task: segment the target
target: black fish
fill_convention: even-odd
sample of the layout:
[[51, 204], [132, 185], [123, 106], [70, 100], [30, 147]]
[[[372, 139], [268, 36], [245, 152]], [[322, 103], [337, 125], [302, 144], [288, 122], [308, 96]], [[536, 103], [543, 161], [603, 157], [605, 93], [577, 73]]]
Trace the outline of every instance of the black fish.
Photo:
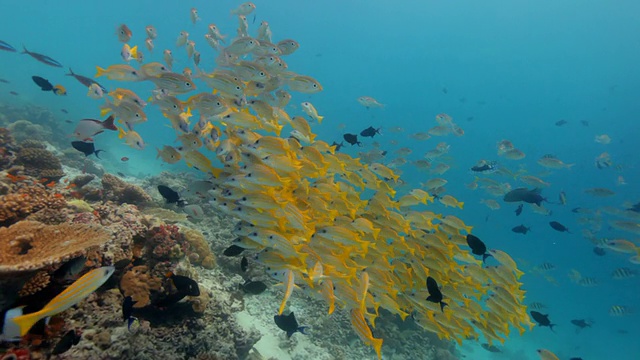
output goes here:
[[468, 234], [466, 238], [467, 242], [467, 243], [472, 250], [472, 253], [476, 255], [483, 256], [483, 263], [487, 257], [488, 257], [492, 255], [486, 253], [487, 249], [485, 244], [477, 237], [471, 234]]
[[364, 137], [371, 137], [373, 138], [376, 134], [380, 134], [381, 136], [380, 130], [381, 128], [376, 129], [370, 126], [370, 127], [361, 131], [360, 135]]
[[279, 328], [287, 333], [287, 337], [290, 338], [293, 334], [297, 332], [301, 332], [302, 334], [306, 334], [305, 330], [308, 326], [299, 326], [297, 321], [295, 318], [294, 312], [292, 312], [288, 315], [275, 315], [274, 320], [276, 324]]
[[480, 345], [486, 350], [490, 352], [499, 353], [500, 353], [502, 352], [503, 351], [494, 345], [489, 345], [488, 343], [484, 343]]
[[126, 175], [125, 174], [121, 172], [117, 172], [117, 176], [118, 175], [122, 177], [126, 177]]
[[560, 223], [555, 221], [552, 221], [548, 223], [553, 229], [558, 231], [561, 232], [566, 232], [570, 233], [569, 229]]
[[568, 360], [584, 360], [581, 358], [577, 357], [573, 357]]
[[178, 205], [176, 206], [182, 207], [186, 205], [186, 203], [180, 196], [177, 192], [167, 186], [163, 185], [158, 185], [158, 190], [161, 195], [165, 200], [167, 204], [172, 204], [174, 203]]
[[640, 213], [640, 202], [635, 204], [632, 207], [627, 209], [627, 211], [630, 211]]
[[40, 87], [42, 91], [51, 91], [55, 88], [53, 86], [48, 80], [38, 76], [32, 76], [32, 80]]
[[175, 304], [187, 296], [199, 296], [200, 294], [199, 288], [197, 282], [185, 276], [176, 275], [171, 273], [169, 276], [173, 282], [173, 283], [177, 290], [177, 292], [170, 294], [156, 302], [155, 306], [163, 308], [169, 307]]
[[79, 256], [75, 258], [68, 261], [55, 271], [53, 275], [53, 278], [61, 282], [71, 282], [75, 281], [82, 270], [84, 269], [86, 261], [86, 256]]
[[23, 44], [23, 49], [22, 54], [27, 54], [29, 55], [38, 61], [51, 66], [56, 67], [63, 67], [62, 64], [48, 56], [41, 54], [33, 52], [28, 51], [24, 46]]
[[85, 76], [79, 75], [74, 73], [70, 67], [69, 69], [69, 73], [65, 75], [68, 76], [72, 76], [83, 85], [87, 87], [89, 87], [94, 83], [98, 85], [105, 93], [109, 91], [103, 86], [96, 81], [92, 79]]
[[246, 272], [248, 267], [248, 261], [246, 257], [244, 255], [241, 260], [240, 267], [242, 272]]
[[553, 332], [553, 327], [556, 324], [552, 324], [548, 318], [548, 316], [536, 311], [531, 311], [530, 313], [533, 319], [537, 322], [539, 326], [548, 326]]
[[98, 152], [102, 152], [105, 150], [96, 150], [95, 148], [95, 144], [92, 142], [74, 141], [71, 143], [73, 148], [83, 153], [87, 156], [94, 154], [98, 158], [99, 158], [98, 154], [100, 153]]
[[340, 151], [340, 149], [344, 146], [344, 142], [338, 143], [334, 141], [331, 145], [332, 146], [336, 146], [335, 151]]
[[124, 321], [127, 321], [127, 326], [129, 330], [133, 322], [137, 320], [138, 319], [132, 316], [133, 307], [137, 302], [132, 300], [132, 296], [128, 296], [124, 299], [122, 308], [123, 312], [123, 317]]
[[223, 255], [230, 257], [236, 256], [242, 253], [245, 249], [239, 246], [235, 245], [231, 245], [226, 249], [224, 250]]
[[263, 292], [267, 289], [267, 285], [263, 282], [262, 281], [258, 281], [246, 280], [245, 284], [240, 284], [239, 287], [246, 293], [257, 295]]
[[357, 136], [358, 135], [348, 133], [343, 135], [344, 140], [346, 141], [353, 146], [354, 145], [362, 146], [362, 143], [358, 141]]
[[583, 209], [579, 207], [575, 207], [577, 208], [573, 208], [571, 211], [574, 213], [580, 213]]
[[589, 121], [585, 120], [582, 120], [581, 123], [584, 127], [588, 127], [589, 125]]
[[61, 339], [56, 345], [52, 351], [51, 355], [58, 355], [64, 353], [69, 350], [70, 350], [72, 346], [77, 345], [81, 339], [81, 335], [74, 330], [69, 330]]
[[519, 225], [511, 229], [512, 231], [512, 232], [521, 234], [526, 235], [530, 230], [530, 228], [523, 225]]
[[599, 256], [603, 256], [606, 255], [606, 252], [604, 248], [596, 246], [596, 247], [593, 248], [593, 252], [597, 255]]
[[580, 329], [586, 328], [587, 327], [591, 327], [592, 323], [593, 322], [582, 319], [573, 319], [575, 320], [571, 320], [571, 323], [576, 326]]
[[5, 79], [0, 78], [0, 82], [3, 83], [9, 83], [11, 82]]
[[566, 120], [563, 119], [558, 121], [554, 124], [559, 127], [560, 127], [568, 123]]
[[68, 110], [64, 109], [61, 109], [61, 112], [67, 114], [68, 114]]
[[529, 190], [525, 188], [517, 188], [505, 194], [503, 200], [506, 202], [519, 202], [534, 203], [540, 207], [542, 202], [547, 200], [540, 195], [540, 189]]
[[443, 312], [444, 307], [448, 305], [447, 303], [443, 302], [443, 296], [441, 292], [435, 279], [429, 276], [427, 279], [427, 288], [429, 295], [426, 300], [432, 302], [440, 304], [441, 310]]
[[471, 167], [471, 171], [481, 173], [491, 173], [496, 171], [497, 163], [493, 161], [488, 162], [486, 161], [482, 161], [475, 165], [475, 166]]
[[522, 213], [523, 209], [523, 204], [519, 204], [518, 208], [515, 211], [516, 216], [518, 216]]
[[12, 52], [16, 52], [17, 50], [12, 46], [4, 41], [0, 40], [0, 50], [2, 50]]

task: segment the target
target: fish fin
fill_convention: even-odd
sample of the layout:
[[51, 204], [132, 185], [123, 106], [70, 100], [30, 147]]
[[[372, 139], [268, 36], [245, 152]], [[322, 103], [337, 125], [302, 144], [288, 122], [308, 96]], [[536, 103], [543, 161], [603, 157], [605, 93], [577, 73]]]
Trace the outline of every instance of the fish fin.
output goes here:
[[118, 138], [121, 139], [126, 135], [125, 131], [121, 128], [117, 128], [118, 130]]
[[69, 68], [69, 71], [70, 73], [64, 75], [69, 76], [73, 76], [75, 75], [71, 68]]
[[463, 209], [464, 205], [464, 202], [458, 202], [457, 206], [461, 209]]
[[106, 74], [106, 70], [105, 69], [100, 67], [101, 66], [96, 66], [96, 73], [95, 77], [99, 77], [104, 75]]
[[97, 150], [93, 153], [95, 154], [96, 158], [101, 159], [98, 155], [100, 152], [104, 152], [104, 150]]
[[34, 313], [28, 314], [16, 317], [10, 320], [20, 327], [20, 336], [26, 335], [31, 328], [36, 323], [42, 318], [40, 312], [36, 312]]
[[137, 45], [130, 49], [130, 54], [131, 58], [135, 59], [139, 58], [138, 57]]
[[109, 112], [111, 112], [112, 109], [107, 107], [100, 109], [100, 116], [102, 117], [106, 116]]
[[321, 123], [324, 118], [324, 116], [319, 116], [318, 114], [317, 119], [318, 123], [321, 124]]
[[102, 126], [107, 129], [115, 131], [118, 129], [114, 123], [115, 117], [112, 113], [107, 119], [102, 122]]

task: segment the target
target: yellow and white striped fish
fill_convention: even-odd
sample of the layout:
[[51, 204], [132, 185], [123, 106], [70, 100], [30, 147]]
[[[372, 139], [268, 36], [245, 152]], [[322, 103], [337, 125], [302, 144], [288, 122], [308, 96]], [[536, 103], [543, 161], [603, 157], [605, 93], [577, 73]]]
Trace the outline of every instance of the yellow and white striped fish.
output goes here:
[[16, 317], [10, 320], [20, 327], [20, 336], [24, 336], [36, 322], [44, 318], [58, 314], [70, 308], [83, 300], [105, 283], [115, 271], [115, 267], [110, 266], [97, 268], [85, 274], [52, 300], [39, 311]]

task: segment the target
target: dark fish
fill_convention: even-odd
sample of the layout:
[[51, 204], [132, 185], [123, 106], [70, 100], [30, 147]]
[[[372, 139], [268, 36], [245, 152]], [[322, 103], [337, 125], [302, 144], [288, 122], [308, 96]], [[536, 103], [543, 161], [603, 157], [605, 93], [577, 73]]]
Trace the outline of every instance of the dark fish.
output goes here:
[[180, 196], [177, 192], [168, 187], [163, 185], [159, 185], [158, 190], [161, 195], [165, 200], [167, 204], [173, 204], [173, 203], [177, 204], [177, 206], [181, 207], [185, 205], [186, 205], [186, 203]]
[[6, 42], [1, 40], [0, 41], [0, 50], [2, 50], [12, 52], [16, 52], [17, 50], [12, 46]]
[[226, 249], [224, 250], [223, 255], [230, 257], [236, 256], [242, 253], [245, 249], [239, 246], [235, 245], [231, 245]]
[[552, 324], [548, 318], [548, 316], [536, 311], [530, 311], [530, 313], [533, 319], [537, 322], [539, 326], [548, 326], [553, 332], [553, 327], [556, 324]]
[[540, 195], [540, 189], [529, 190], [525, 188], [517, 188], [505, 194], [503, 200], [506, 202], [519, 202], [534, 203], [539, 206], [541, 206], [541, 203], [547, 200]]
[[590, 321], [589, 321], [582, 319], [573, 319], [575, 320], [571, 320], [571, 323], [581, 329], [588, 327], [592, 327], [591, 326], [593, 323]]
[[561, 232], [566, 232], [570, 233], [569, 229], [560, 223], [556, 221], [552, 221], [548, 224], [555, 230]]
[[568, 123], [566, 120], [563, 119], [558, 121], [554, 124], [559, 127], [560, 127]]
[[640, 202], [635, 204], [632, 207], [627, 209], [627, 211], [630, 211], [640, 213]]
[[121, 172], [117, 172], [117, 176], [118, 175], [121, 177], [126, 177], [126, 175], [125, 174]]
[[429, 276], [427, 279], [427, 288], [429, 295], [426, 300], [432, 302], [440, 304], [441, 310], [443, 312], [444, 307], [448, 305], [447, 303], [443, 302], [443, 296], [441, 292], [435, 279]]
[[467, 243], [472, 250], [472, 253], [483, 257], [483, 263], [487, 257], [491, 256], [490, 254], [486, 253], [487, 249], [486, 245], [477, 237], [471, 234], [468, 234], [466, 238], [467, 242]]
[[98, 158], [99, 158], [98, 154], [100, 153], [98, 152], [102, 152], [105, 150], [96, 150], [95, 148], [95, 144], [92, 142], [74, 141], [71, 143], [73, 148], [83, 153], [87, 156], [94, 154]]
[[69, 350], [70, 350], [72, 346], [77, 345], [81, 339], [81, 335], [74, 330], [69, 330], [61, 339], [56, 345], [52, 351], [51, 355], [58, 355], [64, 353]]
[[78, 276], [85, 266], [86, 260], [86, 256], [80, 256], [68, 261], [64, 264], [53, 273], [53, 278], [65, 282], [71, 282], [77, 279]]
[[448, 89], [445, 87], [443, 87], [442, 90], [443, 93], [446, 94], [448, 93]]
[[42, 91], [51, 91], [55, 88], [53, 86], [48, 80], [38, 76], [32, 76], [32, 80], [40, 87]]
[[297, 332], [301, 332], [302, 334], [306, 334], [305, 332], [306, 326], [299, 326], [297, 321], [295, 318], [294, 312], [292, 312], [288, 315], [275, 315], [274, 320], [277, 326], [282, 330], [286, 332], [288, 338], [290, 338], [293, 334]]
[[243, 256], [241, 260], [240, 267], [242, 272], [246, 272], [248, 267], [248, 262], [247, 258]]
[[122, 270], [123, 269], [131, 263], [131, 259], [125, 259], [122, 259], [114, 263], [115, 268], [118, 270]]
[[582, 358], [578, 357], [573, 357], [568, 360], [584, 360]]
[[348, 133], [343, 135], [344, 140], [346, 141], [353, 146], [354, 145], [362, 146], [362, 143], [358, 141], [357, 136], [358, 135]]
[[70, 120], [69, 120], [65, 120], [65, 123], [69, 123], [70, 124], [74, 122]]
[[574, 208], [571, 211], [574, 213], [580, 213], [582, 210], [582, 208], [578, 207]]
[[252, 22], [252, 24], [255, 24], [256, 19], [256, 15], [254, 14]]
[[178, 291], [190, 296], [200, 296], [200, 291], [197, 282], [188, 277], [179, 275], [171, 274], [170, 277]]
[[581, 123], [584, 127], [588, 127], [589, 125], [589, 121], [585, 120], [582, 120]]
[[131, 324], [132, 325], [137, 319], [138, 318], [132, 316], [133, 308], [133, 307], [137, 301], [133, 301], [132, 296], [128, 296], [124, 299], [122, 307], [123, 315], [123, 320], [127, 322], [127, 326], [130, 331]]
[[344, 142], [338, 143], [334, 141], [331, 145], [332, 146], [336, 146], [335, 151], [340, 151], [340, 149], [344, 146]]
[[89, 87], [94, 83], [98, 85], [105, 93], [109, 91], [103, 86], [96, 81], [92, 79], [85, 76], [79, 75], [74, 73], [70, 67], [69, 69], [69, 73], [65, 75], [68, 76], [72, 76], [83, 85], [87, 87]]
[[496, 353], [500, 353], [503, 351], [494, 345], [489, 345], [488, 343], [484, 343], [480, 345], [486, 350], [490, 352]]
[[476, 165], [471, 168], [471, 171], [481, 173], [491, 173], [496, 171], [496, 167], [497, 163], [495, 162], [491, 162], [481, 161], [482, 165]]
[[593, 248], [593, 252], [598, 256], [602, 256], [606, 255], [606, 252], [604, 248], [596, 246], [596, 247]]
[[61, 109], [61, 112], [67, 114], [68, 114], [68, 111], [65, 109]]
[[0, 78], [0, 83], [9, 83], [11, 82], [5, 79]]
[[519, 204], [518, 208], [515, 211], [516, 216], [518, 216], [522, 213], [523, 209], [523, 204]]
[[267, 289], [267, 286], [264, 282], [260, 281], [255, 281], [247, 280], [244, 284], [240, 284], [239, 287], [246, 293], [257, 295], [263, 292]]
[[526, 235], [530, 230], [530, 228], [523, 225], [519, 225], [511, 229], [512, 231], [512, 232], [521, 234]]
[[51, 66], [56, 67], [64, 67], [59, 62], [48, 56], [41, 54], [33, 52], [28, 51], [24, 46], [23, 44], [23, 49], [22, 54], [27, 54], [29, 55], [38, 61]]
[[20, 94], [14, 91], [10, 91], [9, 93], [16, 96], [20, 96], [18, 95]]
[[381, 136], [380, 130], [381, 128], [376, 129], [370, 126], [370, 127], [361, 131], [360, 135], [364, 137], [371, 137], [373, 138], [376, 134], [380, 134]]

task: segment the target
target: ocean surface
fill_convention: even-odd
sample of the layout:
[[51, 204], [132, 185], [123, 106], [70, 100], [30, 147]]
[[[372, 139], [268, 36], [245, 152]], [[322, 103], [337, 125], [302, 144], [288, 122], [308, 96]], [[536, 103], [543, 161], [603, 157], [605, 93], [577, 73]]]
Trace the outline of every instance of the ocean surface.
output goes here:
[[[381, 135], [362, 139], [363, 147], [346, 145], [340, 150], [355, 157], [376, 147], [388, 153], [382, 163], [392, 162], [399, 148], [411, 148], [405, 164], [394, 168], [412, 188], [436, 176], [447, 179], [446, 192], [464, 203], [464, 209], [445, 207], [437, 201], [426, 209], [462, 218], [485, 243], [510, 253], [524, 273], [525, 304], [542, 303], [555, 328], [537, 327], [520, 335], [514, 329], [499, 354], [482, 350], [477, 342], [467, 341], [458, 349], [465, 359], [537, 359], [536, 348], [551, 349], [561, 359], [640, 359], [640, 276], [613, 280], [611, 273], [620, 267], [640, 272], [640, 265], [629, 260], [633, 255], [605, 249], [605, 256], [597, 256], [584, 230], [592, 230], [591, 239], [626, 239], [640, 246], [640, 230], [626, 231], [611, 227], [610, 221], [622, 220], [640, 223], [638, 213], [617, 214], [640, 201], [640, 157], [638, 151], [640, 123], [640, 3], [636, 1], [466, 1], [255, 1], [256, 10], [247, 17], [252, 35], [262, 21], [269, 21], [275, 40], [295, 39], [301, 47], [286, 59], [290, 70], [316, 78], [325, 89], [315, 94], [294, 93], [287, 112], [303, 116], [300, 102], [311, 101], [325, 120], [311, 126], [321, 141], [341, 143], [345, 132], [357, 134], [369, 126], [380, 129]], [[0, 51], [0, 77], [11, 83], [0, 83], [0, 103], [37, 104], [59, 114], [60, 126], [70, 134], [79, 118], [100, 118], [101, 101], [86, 97], [87, 88], [65, 74], [70, 67], [76, 73], [93, 77], [97, 68], [123, 63], [115, 30], [122, 23], [134, 31], [130, 42], [144, 50], [145, 62], [162, 60], [162, 49], [173, 49], [175, 73], [194, 65], [175, 44], [179, 31], [188, 31], [202, 55], [201, 70], [214, 71], [216, 54], [203, 37], [211, 21], [233, 39], [239, 21], [228, 12], [239, 5], [239, 1], [63, 1], [3, 2], [0, 39], [15, 46], [51, 56], [64, 65], [63, 69], [46, 66], [25, 55]], [[142, 152], [129, 147], [111, 131], [95, 139], [106, 170], [142, 178], [168, 171], [199, 173], [182, 162], [172, 165], [156, 159], [156, 146], [176, 145], [175, 132], [156, 107], [147, 107], [148, 122], [135, 126], [147, 145]], [[551, 184], [542, 190], [550, 215], [536, 214], [527, 206], [519, 217], [513, 213], [517, 206], [470, 187], [478, 175], [469, 169], [483, 158], [520, 175], [534, 175]], [[464, 132], [463, 136], [432, 137], [421, 142], [409, 135], [430, 130], [439, 113], [447, 113]], [[445, 163], [451, 167], [444, 175], [435, 175], [413, 164], [442, 141], [451, 146], [448, 153], [433, 163]], [[41, 91], [30, 79], [34, 74], [66, 87], [67, 97]], [[497, 155], [496, 143], [508, 139], [527, 156], [514, 161]], [[547, 170], [536, 162], [549, 153], [573, 167]], [[144, 27], [152, 23], [158, 32], [153, 53], [144, 49]], [[596, 286], [582, 286], [568, 276], [572, 269], [597, 280]], [[126, 87], [140, 94], [151, 94], [152, 82], [128, 83]], [[356, 99], [369, 95], [385, 105], [381, 108], [365, 108]], [[511, 176], [493, 178], [514, 188], [531, 187]], [[592, 188], [607, 188], [616, 194], [600, 198], [584, 192]], [[598, 169], [594, 159], [606, 152], [612, 157], [610, 166]], [[572, 319], [589, 319], [591, 327], [579, 330], [571, 323]], [[564, 224], [571, 233], [561, 233], [549, 227], [550, 220]], [[622, 316], [611, 316], [611, 306], [627, 306], [628, 312]], [[197, 7], [201, 20], [193, 25], [188, 17], [191, 7]], [[480, 201], [495, 198], [501, 209], [491, 210]], [[521, 223], [532, 229], [524, 236], [511, 229]], [[104, 78], [96, 79], [112, 91], [119, 84]], [[543, 262], [556, 267], [543, 273], [535, 270]], [[596, 136], [607, 135], [612, 139], [608, 145], [595, 141]], [[566, 193], [566, 204], [560, 204], [559, 192]], [[207, 86], [195, 79], [199, 91]]]

